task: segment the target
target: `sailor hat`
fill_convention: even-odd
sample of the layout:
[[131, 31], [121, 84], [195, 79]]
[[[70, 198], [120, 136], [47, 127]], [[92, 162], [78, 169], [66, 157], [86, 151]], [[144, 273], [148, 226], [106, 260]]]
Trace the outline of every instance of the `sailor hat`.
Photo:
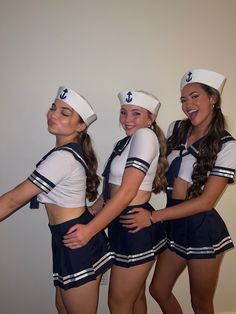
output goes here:
[[221, 94], [226, 80], [226, 77], [221, 74], [218, 73], [210, 70], [202, 69], [192, 69], [187, 72], [184, 75], [181, 80], [180, 85], [180, 90], [182, 90], [185, 85], [192, 83], [201, 83], [209, 86], [214, 88], [219, 91], [220, 95]]
[[154, 114], [157, 114], [159, 109], [161, 105], [160, 101], [153, 96], [149, 94], [142, 91], [123, 91], [125, 92], [120, 92], [118, 95], [119, 100], [121, 105], [133, 105], [141, 107], [149, 111]]
[[91, 106], [84, 97], [83, 97], [74, 91], [64, 86], [60, 86], [62, 87], [59, 87], [56, 99], [62, 100], [75, 110], [81, 117], [87, 126], [88, 126], [92, 123], [97, 119], [97, 116], [93, 110]]

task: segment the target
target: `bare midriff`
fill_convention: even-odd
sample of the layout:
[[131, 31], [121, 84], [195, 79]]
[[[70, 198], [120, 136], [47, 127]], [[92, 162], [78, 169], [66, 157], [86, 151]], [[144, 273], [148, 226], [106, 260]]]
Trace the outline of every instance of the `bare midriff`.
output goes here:
[[62, 207], [54, 204], [45, 203], [47, 204], [44, 204], [46, 208], [49, 221], [49, 224], [52, 225], [60, 224], [75, 218], [77, 218], [83, 214], [85, 210], [85, 207], [71, 208]]
[[[138, 191], [136, 195], [132, 200], [129, 205], [140, 205], [145, 203], [149, 201], [151, 196], [151, 192], [149, 191], [138, 190]], [[110, 188], [110, 195], [111, 197], [115, 195], [119, 189], [120, 187], [120, 186], [112, 184], [109, 184]]]
[[185, 200], [187, 195], [187, 191], [188, 189], [191, 185], [190, 183], [178, 177], [177, 177], [174, 182], [172, 193], [172, 196], [170, 196], [174, 199]]

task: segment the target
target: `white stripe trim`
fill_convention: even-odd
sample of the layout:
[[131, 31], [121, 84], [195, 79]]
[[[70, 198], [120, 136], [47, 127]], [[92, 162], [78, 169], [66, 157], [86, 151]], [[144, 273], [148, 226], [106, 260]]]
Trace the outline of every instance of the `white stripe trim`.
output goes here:
[[184, 247], [178, 244], [173, 241], [171, 241], [168, 239], [167, 238], [167, 243], [169, 244], [171, 248], [175, 248], [179, 251], [186, 254], [186, 255], [195, 254], [212, 254], [218, 251], [228, 244], [232, 243], [232, 238], [231, 240], [230, 236], [228, 236], [218, 243], [213, 245], [214, 246], [202, 247], [198, 248], [190, 247]]
[[32, 174], [29, 176], [29, 180], [30, 178], [32, 182], [33, 183], [41, 189], [45, 191], [47, 193], [49, 193], [54, 187], [55, 186], [51, 186], [40, 178], [36, 176], [34, 175], [36, 174]]

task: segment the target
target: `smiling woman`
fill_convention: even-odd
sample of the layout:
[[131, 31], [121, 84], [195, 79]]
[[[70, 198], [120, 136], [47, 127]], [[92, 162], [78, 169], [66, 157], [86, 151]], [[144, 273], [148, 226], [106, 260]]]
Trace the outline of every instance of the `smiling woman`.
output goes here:
[[[216, 203], [222, 195], [228, 183], [234, 183], [236, 163], [236, 141], [225, 129], [225, 120], [221, 110], [221, 93], [226, 79], [223, 75], [209, 70], [201, 69], [195, 69], [187, 72], [183, 77], [180, 83], [182, 108], [187, 117], [185, 120], [172, 122], [168, 130], [167, 139], [169, 168], [167, 175], [167, 206], [153, 213], [152, 218], [155, 223], [163, 220], [167, 237], [166, 242], [167, 248], [160, 254], [151, 284], [150, 289], [151, 294], [159, 304], [163, 312], [167, 314], [183, 314], [182, 310], [172, 291], [174, 284], [184, 269], [188, 268], [192, 306], [195, 314], [214, 314], [213, 299], [217, 283], [218, 276], [224, 252], [234, 247], [233, 243], [223, 220], [214, 208]], [[134, 232], [149, 225], [149, 213], [141, 208], [122, 223], [129, 229], [135, 227]]]
[[[134, 308], [138, 309], [143, 314], [147, 312], [145, 298], [142, 298], [146, 279], [156, 257], [165, 248], [165, 234], [161, 223], [152, 226], [150, 219], [148, 228], [142, 230], [134, 235], [128, 232], [120, 222], [121, 215], [127, 216], [139, 206], [147, 209], [150, 217], [153, 209], [149, 202], [152, 192], [157, 193], [164, 190], [166, 181], [165, 174], [167, 168], [166, 151], [166, 143], [163, 133], [156, 123], [157, 114], [161, 103], [155, 96], [142, 91], [128, 91], [117, 94], [121, 104], [120, 117], [120, 122], [127, 136], [117, 143], [106, 165], [104, 172], [104, 186], [103, 193], [91, 209], [97, 215], [88, 225], [84, 226], [80, 224], [69, 230], [69, 234], [64, 237], [64, 244], [70, 248], [80, 247], [85, 244], [98, 232], [109, 224], [108, 229], [110, 244], [115, 258], [111, 273], [109, 289], [109, 307], [112, 314], [126, 314], [133, 313]], [[140, 302], [135, 305], [137, 298]], [[106, 203], [102, 209], [103, 201]]]

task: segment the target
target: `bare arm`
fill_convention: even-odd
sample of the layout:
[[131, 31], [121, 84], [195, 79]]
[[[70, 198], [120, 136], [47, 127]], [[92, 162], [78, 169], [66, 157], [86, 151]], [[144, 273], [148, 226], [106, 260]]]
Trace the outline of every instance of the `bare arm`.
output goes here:
[[32, 183], [27, 179], [11, 190], [0, 197], [0, 221], [4, 219], [14, 212], [17, 209], [21, 207], [25, 204], [34, 196], [40, 193], [42, 191], [38, 188]]
[[134, 168], [127, 168], [124, 173], [121, 185], [115, 195], [108, 201], [104, 207], [95, 217], [95, 218], [86, 225], [76, 225], [71, 228], [68, 233], [64, 238], [64, 244], [72, 249], [80, 247], [84, 245], [98, 232], [102, 230], [124, 210], [135, 197], [139, 189], [141, 183], [145, 175], [144, 173]]
[[227, 179], [222, 177], [214, 176], [210, 176], [207, 181], [202, 194], [199, 196], [183, 202], [183, 203], [168, 208], [162, 209], [158, 212], [153, 214], [153, 218], [154, 222], [160, 221], [180, 218], [194, 215], [203, 212], [211, 210], [215, 205], [221, 196], [225, 189], [227, 185]]
[[[214, 176], [210, 176], [207, 181], [202, 194], [189, 200], [184, 201], [177, 205], [166, 208], [161, 209], [156, 211], [152, 213], [152, 222], [156, 222], [163, 221], [185, 217], [194, 215], [203, 212], [211, 210], [215, 205], [221, 196], [225, 189], [227, 185], [227, 179], [223, 177]], [[142, 208], [135, 209], [135, 213], [130, 215], [126, 217], [122, 217], [121, 223], [125, 227], [129, 229], [133, 229], [134, 230], [129, 232], [136, 232], [143, 228], [148, 226], [151, 224], [150, 217], [150, 213]]]
[[114, 196], [108, 201], [102, 211], [98, 213], [98, 214], [88, 225], [91, 231], [92, 236], [98, 232], [103, 229], [123, 211], [130, 203], [136, 195], [138, 191], [142, 181], [145, 175], [144, 173], [134, 168], [129, 168], [125, 170], [120, 188], [118, 190]]
[[94, 203], [89, 207], [88, 208], [91, 214], [95, 216], [96, 214], [97, 216], [98, 211], [99, 213], [102, 208], [103, 208], [104, 204], [103, 194], [100, 194], [100, 195]]

